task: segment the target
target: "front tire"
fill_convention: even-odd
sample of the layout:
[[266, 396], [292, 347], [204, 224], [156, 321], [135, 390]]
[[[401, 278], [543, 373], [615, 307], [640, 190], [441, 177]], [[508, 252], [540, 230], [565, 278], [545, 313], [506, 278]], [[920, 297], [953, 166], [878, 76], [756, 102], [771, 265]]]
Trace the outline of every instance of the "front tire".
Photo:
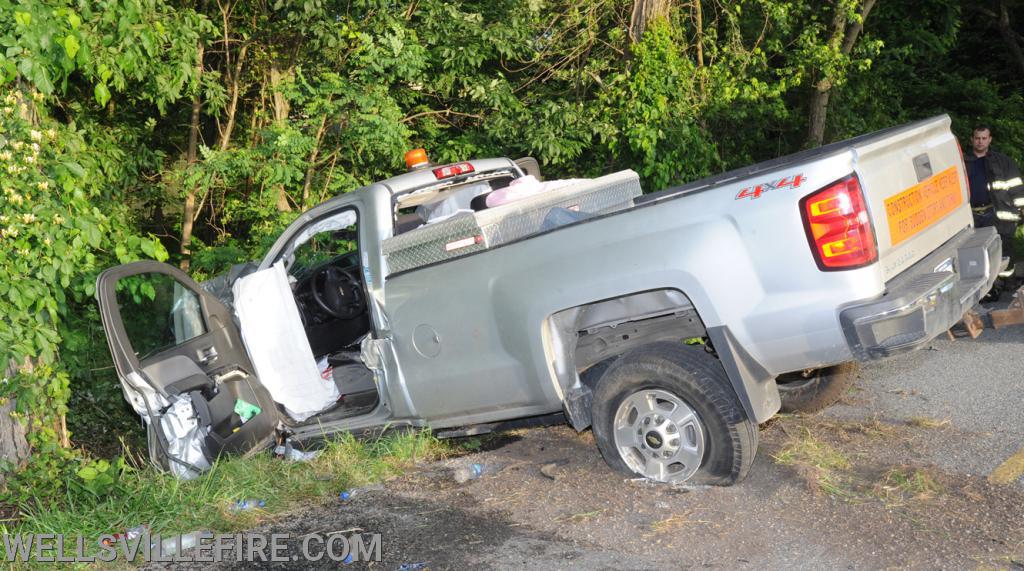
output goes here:
[[757, 427], [746, 415], [719, 361], [701, 347], [669, 343], [653, 343], [629, 352], [613, 364], [598, 382], [594, 397], [593, 426], [596, 441], [604, 459], [613, 468], [628, 475], [645, 477], [658, 481], [675, 483], [690, 481], [703, 484], [730, 485], [743, 479], [749, 470], [757, 449]]

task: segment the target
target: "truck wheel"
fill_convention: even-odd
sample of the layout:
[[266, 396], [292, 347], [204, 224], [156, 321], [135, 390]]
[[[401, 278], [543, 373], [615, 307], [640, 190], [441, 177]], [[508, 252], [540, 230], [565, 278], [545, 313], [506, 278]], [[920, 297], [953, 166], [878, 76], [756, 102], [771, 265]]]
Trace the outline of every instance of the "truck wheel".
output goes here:
[[629, 352], [614, 363], [598, 382], [593, 403], [593, 429], [600, 452], [610, 466], [628, 475], [645, 477], [656, 481], [677, 483], [692, 479], [698, 483], [728, 485], [739, 481], [746, 476], [755, 455], [757, 446], [757, 427], [747, 417], [719, 361], [700, 347], [669, 343], [652, 343]]
[[781, 411], [789, 413], [810, 413], [819, 411], [837, 402], [845, 392], [855, 381], [859, 366], [858, 362], [848, 362], [825, 368], [784, 374], [776, 379], [781, 399]]

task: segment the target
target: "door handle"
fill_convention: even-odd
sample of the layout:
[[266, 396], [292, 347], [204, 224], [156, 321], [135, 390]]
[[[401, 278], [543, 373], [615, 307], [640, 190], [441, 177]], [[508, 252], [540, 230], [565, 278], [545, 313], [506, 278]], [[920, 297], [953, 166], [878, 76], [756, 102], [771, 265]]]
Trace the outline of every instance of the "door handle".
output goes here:
[[207, 348], [199, 350], [197, 356], [200, 364], [205, 365], [217, 359], [219, 355], [215, 347], [212, 346]]

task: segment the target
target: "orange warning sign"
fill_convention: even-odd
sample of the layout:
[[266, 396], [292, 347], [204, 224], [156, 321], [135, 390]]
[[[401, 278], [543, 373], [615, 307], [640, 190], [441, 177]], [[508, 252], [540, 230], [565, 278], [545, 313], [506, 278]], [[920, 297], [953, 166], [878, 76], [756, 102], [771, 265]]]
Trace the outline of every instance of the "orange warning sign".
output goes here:
[[953, 166], [889, 198], [884, 201], [889, 228], [891, 245], [895, 246], [916, 234], [952, 212], [962, 203], [963, 199], [957, 167]]

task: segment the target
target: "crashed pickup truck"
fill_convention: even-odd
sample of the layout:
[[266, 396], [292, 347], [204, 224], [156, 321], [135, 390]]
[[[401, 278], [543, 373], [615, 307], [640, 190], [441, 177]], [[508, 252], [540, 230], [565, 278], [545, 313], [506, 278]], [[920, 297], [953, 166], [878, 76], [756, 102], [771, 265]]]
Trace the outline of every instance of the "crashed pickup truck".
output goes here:
[[534, 159], [494, 158], [431, 166], [422, 152], [409, 155], [410, 171], [327, 201], [297, 217], [261, 260], [201, 285], [170, 265], [147, 261], [110, 268], [98, 277], [97, 296], [111, 352], [127, 400], [146, 422], [152, 460], [182, 476], [202, 472], [219, 454], [252, 452], [289, 439], [298, 445], [340, 432], [428, 426], [442, 436], [474, 434], [504, 426], [561, 419], [581, 431], [591, 426], [604, 459], [621, 472], [667, 482], [735, 483], [749, 471], [758, 444], [757, 427], [782, 409], [811, 410], [834, 402], [853, 377], [853, 364], [917, 349], [958, 321], [990, 288], [1005, 263], [995, 230], [973, 227], [963, 161], [946, 116], [889, 129], [646, 195], [630, 169], [591, 179], [544, 181]]

